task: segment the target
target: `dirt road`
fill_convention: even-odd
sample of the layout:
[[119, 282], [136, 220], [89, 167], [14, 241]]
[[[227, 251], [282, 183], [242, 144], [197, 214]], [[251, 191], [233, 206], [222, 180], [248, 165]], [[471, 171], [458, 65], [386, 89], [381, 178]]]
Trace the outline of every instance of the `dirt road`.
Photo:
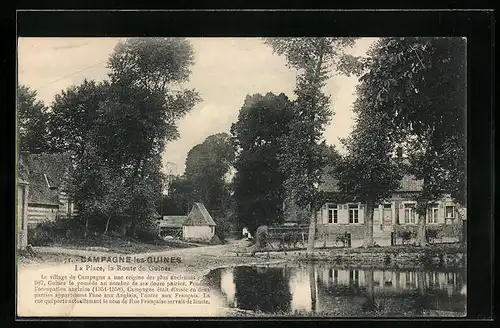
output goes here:
[[[265, 263], [270, 260], [262, 257], [254, 257], [248, 256], [249, 250], [249, 242], [243, 239], [241, 240], [232, 240], [223, 245], [206, 246], [190, 248], [173, 248], [162, 251], [158, 251], [135, 254], [125, 254], [128, 256], [132, 256], [145, 259], [149, 258], [160, 259], [166, 257], [177, 257], [181, 258], [181, 262], [171, 266], [172, 271], [180, 271], [193, 273], [202, 275], [215, 268], [226, 266]], [[77, 261], [82, 257], [95, 257], [125, 255], [123, 254], [101, 250], [92, 250], [72, 249], [56, 246], [52, 247], [34, 247], [37, 258], [30, 260], [21, 261], [21, 267], [26, 267], [56, 265], [66, 263], [69, 261]], [[246, 256], [239, 254], [247, 254]]]

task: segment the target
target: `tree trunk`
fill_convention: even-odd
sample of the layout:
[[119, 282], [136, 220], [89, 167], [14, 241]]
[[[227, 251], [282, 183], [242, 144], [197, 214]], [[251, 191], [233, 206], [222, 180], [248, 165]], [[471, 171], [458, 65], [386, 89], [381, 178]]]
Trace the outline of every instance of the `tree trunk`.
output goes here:
[[400, 225], [399, 210], [400, 204], [401, 204], [399, 200], [396, 200], [394, 205], [395, 207], [394, 213], [395, 217], [394, 220], [396, 225]]
[[373, 237], [373, 222], [374, 208], [374, 204], [372, 200], [368, 199], [366, 204], [365, 221], [364, 223], [365, 225], [364, 240], [363, 247], [372, 247], [375, 245]]
[[85, 226], [84, 237], [86, 238], [88, 234], [88, 215], [85, 220]]
[[426, 218], [425, 214], [418, 213], [418, 219], [417, 234], [415, 242], [416, 247], [417, 246], [427, 246], [426, 233]]
[[[317, 215], [317, 213], [311, 201], [310, 207], [311, 213], [311, 220], [309, 228], [308, 238], [307, 253], [311, 255], [314, 250]], [[321, 71], [323, 62], [324, 50], [324, 39], [322, 39], [321, 50], [319, 56], [318, 62], [314, 74], [315, 74], [313, 83], [315, 88], [316, 87], [319, 89], [316, 91], [320, 91], [319, 86]], [[307, 173], [308, 174], [307, 178], [310, 179], [312, 175], [311, 168], [311, 163], [312, 159], [309, 157], [309, 163]], [[314, 129], [310, 134], [311, 140], [311, 144], [316, 144], [314, 137]], [[314, 108], [317, 99], [312, 98], [312, 107]], [[315, 118], [313, 116], [311, 120], [313, 122]], [[309, 155], [311, 154], [309, 151]]]
[[111, 218], [111, 216], [109, 216], [107, 220], [107, 221], [104, 232], [103, 234], [106, 235], [108, 231], [109, 225]]
[[365, 304], [365, 310], [368, 311], [373, 311], [376, 307], [375, 299], [374, 294], [374, 271], [370, 269], [369, 269], [365, 271], [365, 277], [367, 302]]
[[316, 225], [316, 221], [317, 213], [313, 208], [311, 205], [311, 213], [312, 211], [310, 218], [311, 218], [309, 227], [308, 236], [307, 252], [308, 254], [312, 254], [314, 250], [315, 243]]

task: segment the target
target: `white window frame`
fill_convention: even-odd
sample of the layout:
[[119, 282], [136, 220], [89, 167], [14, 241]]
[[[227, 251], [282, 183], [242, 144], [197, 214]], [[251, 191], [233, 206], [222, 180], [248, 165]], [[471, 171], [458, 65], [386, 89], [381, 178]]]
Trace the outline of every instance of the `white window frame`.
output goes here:
[[437, 224], [438, 222], [439, 212], [439, 208], [437, 204], [433, 204], [429, 209], [428, 215], [427, 218], [427, 223], [430, 224]]
[[[338, 224], [338, 205], [330, 204], [328, 204], [327, 208], [327, 212], [328, 224]], [[331, 218], [330, 216], [331, 214]]]
[[[455, 219], [455, 206], [453, 205], [445, 205], [444, 211], [445, 217], [445, 219]], [[451, 207], [452, 209], [451, 216], [446, 215], [448, 214], [447, 212], [447, 208], [448, 208]]]
[[[415, 209], [416, 205], [416, 202], [405, 202], [403, 203], [404, 223], [406, 225], [415, 225], [417, 221], [416, 217], [416, 213]], [[408, 213], [408, 219], [406, 214], [406, 212], [407, 214], [407, 209], [409, 210]]]
[[[359, 219], [360, 205], [358, 204], [348, 204], [347, 209], [348, 207], [349, 223], [350, 224], [359, 224]], [[352, 212], [352, 216], [351, 218], [351, 214]], [[356, 208], [353, 207], [356, 206]], [[354, 215], [355, 214], [357, 215]]]

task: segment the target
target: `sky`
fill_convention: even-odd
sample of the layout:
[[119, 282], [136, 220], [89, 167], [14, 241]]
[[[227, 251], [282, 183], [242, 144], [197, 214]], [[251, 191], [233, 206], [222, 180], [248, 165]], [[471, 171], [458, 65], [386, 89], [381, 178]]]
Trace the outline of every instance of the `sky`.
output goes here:
[[[197, 89], [203, 100], [189, 113], [178, 122], [180, 138], [167, 144], [163, 154], [163, 159], [167, 173], [182, 174], [185, 168], [185, 159], [189, 150], [210, 135], [222, 132], [229, 133], [231, 124], [237, 120], [238, 114], [247, 94], [272, 92], [278, 94], [282, 92], [293, 99], [296, 72], [287, 66], [284, 58], [272, 53], [271, 48], [263, 43], [261, 38], [190, 38], [195, 54], [195, 61], [190, 79], [184, 87]], [[84, 79], [103, 80], [107, 74], [106, 62], [114, 47], [122, 38], [18, 38], [18, 82], [37, 91], [38, 98], [49, 106], [57, 93], [73, 85], [81, 83]], [[351, 131], [354, 117], [352, 105], [356, 98], [355, 94], [356, 78], [333, 73], [323, 91], [331, 96], [331, 104], [334, 115], [324, 134], [327, 143], [335, 145], [341, 149], [339, 138], [347, 137]], [[362, 57], [376, 38], [361, 38], [348, 53]]]

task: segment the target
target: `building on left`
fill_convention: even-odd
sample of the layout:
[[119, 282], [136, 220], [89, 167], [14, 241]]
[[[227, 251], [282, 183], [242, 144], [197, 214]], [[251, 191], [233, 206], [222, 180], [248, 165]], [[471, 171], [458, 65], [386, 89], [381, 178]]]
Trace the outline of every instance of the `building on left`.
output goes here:
[[71, 157], [67, 153], [49, 154], [32, 154], [25, 152], [21, 152], [19, 156], [18, 165], [17, 193], [18, 243], [18, 247], [22, 248], [29, 244], [28, 231], [43, 222], [54, 221], [58, 218], [70, 218], [78, 213], [72, 200], [68, 194], [68, 181], [71, 165]]

